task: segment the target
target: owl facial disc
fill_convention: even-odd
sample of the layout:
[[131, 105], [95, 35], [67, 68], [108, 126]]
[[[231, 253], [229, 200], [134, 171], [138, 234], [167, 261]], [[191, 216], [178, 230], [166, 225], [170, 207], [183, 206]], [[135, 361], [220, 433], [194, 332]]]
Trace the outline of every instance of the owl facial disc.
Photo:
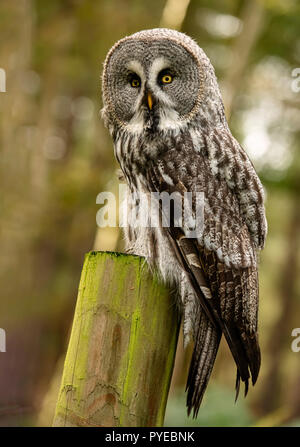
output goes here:
[[105, 61], [103, 77], [104, 93], [104, 98], [107, 110], [121, 126], [126, 128], [130, 133], [137, 133], [177, 128], [191, 113], [197, 105], [199, 97], [201, 84], [201, 72], [198, 61], [193, 53], [182, 42], [159, 35], [151, 35], [150, 40], [144, 33], [137, 33], [118, 42], [109, 53]]

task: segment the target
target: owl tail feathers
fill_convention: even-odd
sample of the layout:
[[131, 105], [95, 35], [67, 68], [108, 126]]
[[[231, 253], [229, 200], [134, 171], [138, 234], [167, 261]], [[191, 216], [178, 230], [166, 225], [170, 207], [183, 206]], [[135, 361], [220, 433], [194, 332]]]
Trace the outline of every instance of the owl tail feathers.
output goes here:
[[196, 418], [213, 368], [220, 342], [221, 336], [221, 331], [217, 331], [213, 325], [203, 312], [200, 316], [200, 322], [195, 340], [195, 344], [189, 371], [186, 389], [187, 393], [187, 406], [188, 416], [193, 410], [193, 418]]
[[[236, 401], [238, 397], [240, 389], [240, 381], [244, 382], [245, 386], [244, 396], [248, 394], [250, 374], [251, 376], [252, 386], [256, 383], [260, 369], [261, 357], [257, 334], [253, 334], [253, 337], [248, 334], [242, 334], [241, 338], [237, 337], [234, 344], [230, 343], [228, 337], [227, 340], [229, 345], [235, 361], [237, 366], [236, 386], [235, 387], [236, 391], [236, 395], [235, 400]], [[237, 342], [241, 339], [241, 343]]]

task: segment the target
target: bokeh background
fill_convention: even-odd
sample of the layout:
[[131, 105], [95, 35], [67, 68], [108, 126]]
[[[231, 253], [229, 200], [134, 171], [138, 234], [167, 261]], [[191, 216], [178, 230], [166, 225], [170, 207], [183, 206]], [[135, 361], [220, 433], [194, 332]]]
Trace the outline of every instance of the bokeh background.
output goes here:
[[118, 229], [97, 229], [95, 217], [99, 207], [96, 203], [96, 195], [103, 190], [116, 191], [118, 184], [111, 140], [99, 117], [101, 102], [100, 74], [106, 53], [117, 39], [142, 29], [163, 26], [180, 29], [195, 38], [211, 59], [218, 77], [232, 131], [248, 152], [266, 188], [269, 235], [260, 262], [260, 333], [263, 363], [258, 383], [245, 400], [242, 396], [234, 405], [235, 368], [226, 345], [221, 346], [215, 369], [197, 420], [187, 419], [184, 398], [184, 388], [190, 351], [184, 352], [180, 340], [166, 417], [165, 425], [254, 426], [300, 425], [300, 352], [292, 352], [292, 330], [300, 326], [299, 242], [300, 222], [299, 192], [300, 188], [300, 120], [299, 114], [300, 66], [300, 3], [296, 0], [151, 0], [0, 0], [0, 67], [6, 71], [6, 93], [0, 93], [0, 327], [6, 330], [7, 352], [0, 352], [0, 425], [51, 425], [56, 397], [74, 309], [84, 254], [92, 249], [105, 250], [123, 249]]

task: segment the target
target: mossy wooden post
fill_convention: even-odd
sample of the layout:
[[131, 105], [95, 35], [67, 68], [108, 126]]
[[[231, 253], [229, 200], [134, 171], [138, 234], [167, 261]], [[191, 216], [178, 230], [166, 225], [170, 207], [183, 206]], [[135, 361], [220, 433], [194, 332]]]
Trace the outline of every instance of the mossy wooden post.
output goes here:
[[91, 252], [86, 255], [80, 282], [76, 308], [53, 425], [58, 426], [162, 426], [174, 361], [179, 327], [179, 320], [176, 306], [168, 290], [150, 272], [143, 258], [136, 256], [105, 252]]

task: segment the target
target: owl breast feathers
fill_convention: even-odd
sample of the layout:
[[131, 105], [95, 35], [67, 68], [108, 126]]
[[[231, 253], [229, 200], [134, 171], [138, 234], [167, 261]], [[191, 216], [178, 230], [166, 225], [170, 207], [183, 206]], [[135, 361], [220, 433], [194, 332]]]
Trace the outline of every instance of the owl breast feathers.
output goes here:
[[[186, 345], [193, 338], [194, 348], [187, 384], [187, 411], [197, 415], [215, 360], [222, 334], [226, 339], [237, 367], [236, 390], [238, 396], [240, 380], [244, 382], [246, 395], [250, 376], [254, 385], [260, 369], [260, 353], [257, 330], [258, 294], [257, 251], [263, 248], [267, 230], [262, 185], [247, 155], [231, 134], [226, 121], [223, 104], [213, 68], [203, 50], [188, 36], [172, 30], [156, 29], [139, 32], [117, 42], [107, 55], [103, 73], [103, 106], [102, 115], [114, 141], [115, 154], [128, 185], [128, 206], [150, 224], [141, 226], [131, 221], [125, 232], [128, 251], [145, 256], [150, 264], [156, 266], [163, 280], [175, 286], [183, 316], [183, 330]], [[168, 208], [169, 225], [164, 225], [162, 218], [158, 226], [152, 226], [153, 208], [148, 204], [155, 196], [161, 216], [166, 214], [161, 198], [163, 193], [185, 199], [187, 192], [192, 198], [191, 205], [178, 224], [173, 206]], [[195, 196], [201, 193], [202, 209], [201, 231], [192, 236], [187, 231], [187, 223], [197, 221]], [[141, 193], [147, 200], [141, 200]]]

